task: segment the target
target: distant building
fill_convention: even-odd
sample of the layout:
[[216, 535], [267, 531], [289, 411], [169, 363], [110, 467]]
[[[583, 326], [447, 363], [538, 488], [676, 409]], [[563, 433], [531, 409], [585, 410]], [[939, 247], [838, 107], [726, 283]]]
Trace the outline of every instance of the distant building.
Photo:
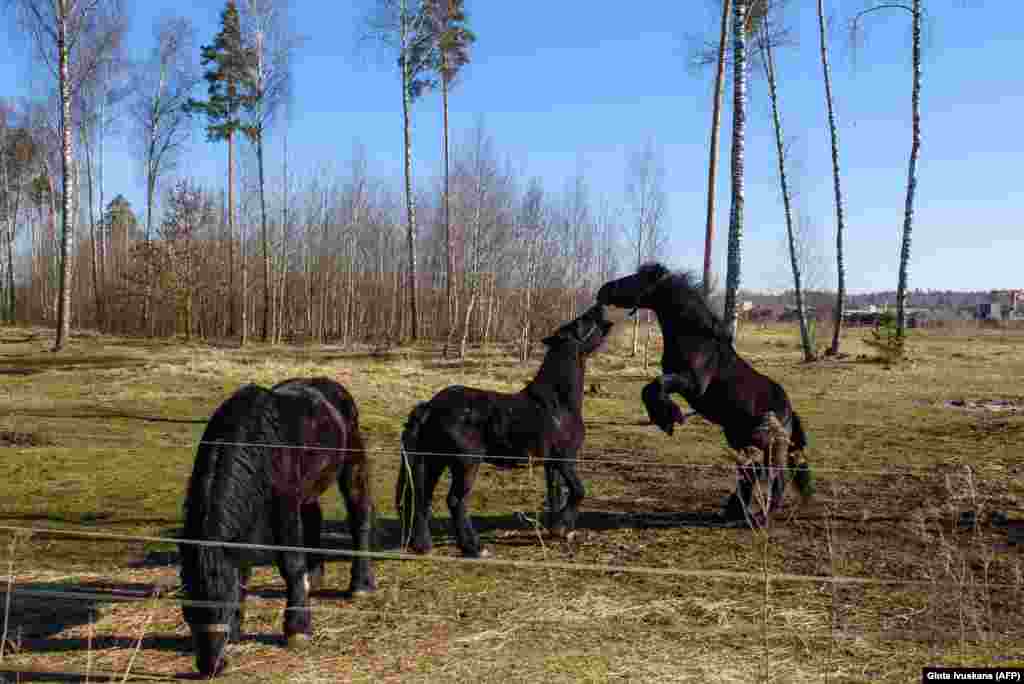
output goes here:
[[975, 317], [979, 320], [990, 320], [999, 321], [1024, 319], [1024, 290], [992, 290], [989, 295], [989, 301], [980, 303], [976, 306]]

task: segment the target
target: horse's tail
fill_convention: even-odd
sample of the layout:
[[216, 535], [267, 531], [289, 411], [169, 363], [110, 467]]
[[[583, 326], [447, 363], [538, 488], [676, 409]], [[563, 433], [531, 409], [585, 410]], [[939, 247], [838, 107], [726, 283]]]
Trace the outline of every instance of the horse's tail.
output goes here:
[[415, 497], [421, 493], [416, 490], [416, 483], [422, 481], [422, 477], [416, 477], [416, 471], [423, 468], [422, 458], [418, 452], [418, 443], [420, 430], [427, 420], [430, 414], [429, 403], [421, 402], [414, 407], [406, 421], [401, 438], [400, 453], [400, 465], [398, 477], [396, 483], [395, 504], [404, 528], [408, 519], [410, 530], [415, 504]]
[[787, 459], [787, 465], [792, 474], [794, 483], [802, 497], [806, 499], [812, 497], [815, 491], [814, 474], [804, 454], [809, 442], [798, 413], [792, 412], [792, 427], [790, 439], [790, 446]]

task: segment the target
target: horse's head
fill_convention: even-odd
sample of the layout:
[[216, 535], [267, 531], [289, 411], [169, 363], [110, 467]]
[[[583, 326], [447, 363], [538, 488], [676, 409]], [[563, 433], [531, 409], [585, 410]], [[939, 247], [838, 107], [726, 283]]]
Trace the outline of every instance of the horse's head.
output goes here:
[[185, 620], [191, 629], [196, 667], [204, 677], [219, 676], [229, 665], [225, 653], [229, 641], [240, 633], [241, 619], [239, 604], [241, 594], [237, 579], [237, 573], [233, 573], [223, 558], [223, 554], [213, 553], [207, 548], [194, 547], [182, 556], [183, 564], [182, 568], [183, 580], [187, 580], [189, 599], [182, 607]]
[[601, 347], [614, 324], [605, 317], [605, 310], [603, 304], [596, 304], [577, 318], [561, 326], [554, 334], [543, 339], [543, 343], [551, 348], [567, 343], [579, 344], [581, 353], [586, 355], [592, 353]]
[[640, 308], [653, 308], [653, 295], [658, 285], [670, 272], [664, 265], [656, 262], [642, 265], [636, 273], [631, 275], [607, 282], [598, 290], [597, 301], [601, 304], [633, 309]]

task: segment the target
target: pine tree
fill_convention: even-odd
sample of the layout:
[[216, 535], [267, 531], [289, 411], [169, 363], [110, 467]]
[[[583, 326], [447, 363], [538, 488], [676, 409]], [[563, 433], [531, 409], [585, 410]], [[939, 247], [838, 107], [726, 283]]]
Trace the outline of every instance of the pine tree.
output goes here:
[[[243, 45], [239, 14], [234, 0], [228, 0], [221, 16], [221, 30], [215, 36], [212, 44], [201, 48], [201, 62], [206, 71], [203, 76], [208, 85], [208, 98], [204, 101], [190, 99], [185, 106], [187, 112], [207, 117], [207, 137], [210, 142], [226, 141], [228, 145], [228, 222], [232, 243], [234, 238], [234, 163], [233, 146], [234, 134], [242, 128], [241, 112], [244, 99], [239, 87], [245, 78], [249, 54]], [[241, 344], [245, 345], [247, 328], [245, 306], [241, 306]], [[246, 270], [243, 258], [241, 269], [242, 278], [241, 289], [244, 294], [246, 287]], [[233, 299], [229, 298], [232, 303], [231, 319], [234, 320]]]
[[424, 17], [422, 28], [413, 47], [413, 62], [426, 64], [430, 72], [437, 75], [437, 79], [421, 78], [414, 82], [414, 96], [418, 95], [425, 89], [440, 85], [442, 93], [444, 176], [443, 200], [445, 229], [448, 329], [443, 355], [447, 355], [455, 330], [458, 313], [458, 295], [455, 286], [455, 251], [451, 227], [450, 213], [448, 95], [460, 70], [470, 61], [469, 48], [476, 39], [475, 35], [468, 27], [463, 0], [425, 0], [422, 6]]

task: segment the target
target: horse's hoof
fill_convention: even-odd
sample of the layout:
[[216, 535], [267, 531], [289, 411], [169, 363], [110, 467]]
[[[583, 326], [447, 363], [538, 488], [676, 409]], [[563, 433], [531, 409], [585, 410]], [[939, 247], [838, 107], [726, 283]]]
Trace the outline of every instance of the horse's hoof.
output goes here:
[[348, 594], [351, 598], [355, 599], [368, 596], [372, 594], [376, 591], [376, 586], [369, 585], [371, 586], [362, 586], [350, 588]]
[[211, 663], [199, 664], [197, 668], [200, 674], [204, 678], [211, 679], [219, 676], [227, 672], [230, 666], [230, 660], [222, 655], [219, 659]]
[[768, 525], [768, 516], [763, 512], [759, 511], [751, 515], [751, 519], [750, 521], [752, 529], [765, 529]]
[[475, 551], [464, 551], [463, 556], [467, 558], [489, 558], [492, 556], [492, 552], [486, 548], [481, 548]]
[[310, 635], [303, 633], [296, 633], [287, 636], [286, 644], [289, 649], [299, 650], [308, 646], [311, 639]]

